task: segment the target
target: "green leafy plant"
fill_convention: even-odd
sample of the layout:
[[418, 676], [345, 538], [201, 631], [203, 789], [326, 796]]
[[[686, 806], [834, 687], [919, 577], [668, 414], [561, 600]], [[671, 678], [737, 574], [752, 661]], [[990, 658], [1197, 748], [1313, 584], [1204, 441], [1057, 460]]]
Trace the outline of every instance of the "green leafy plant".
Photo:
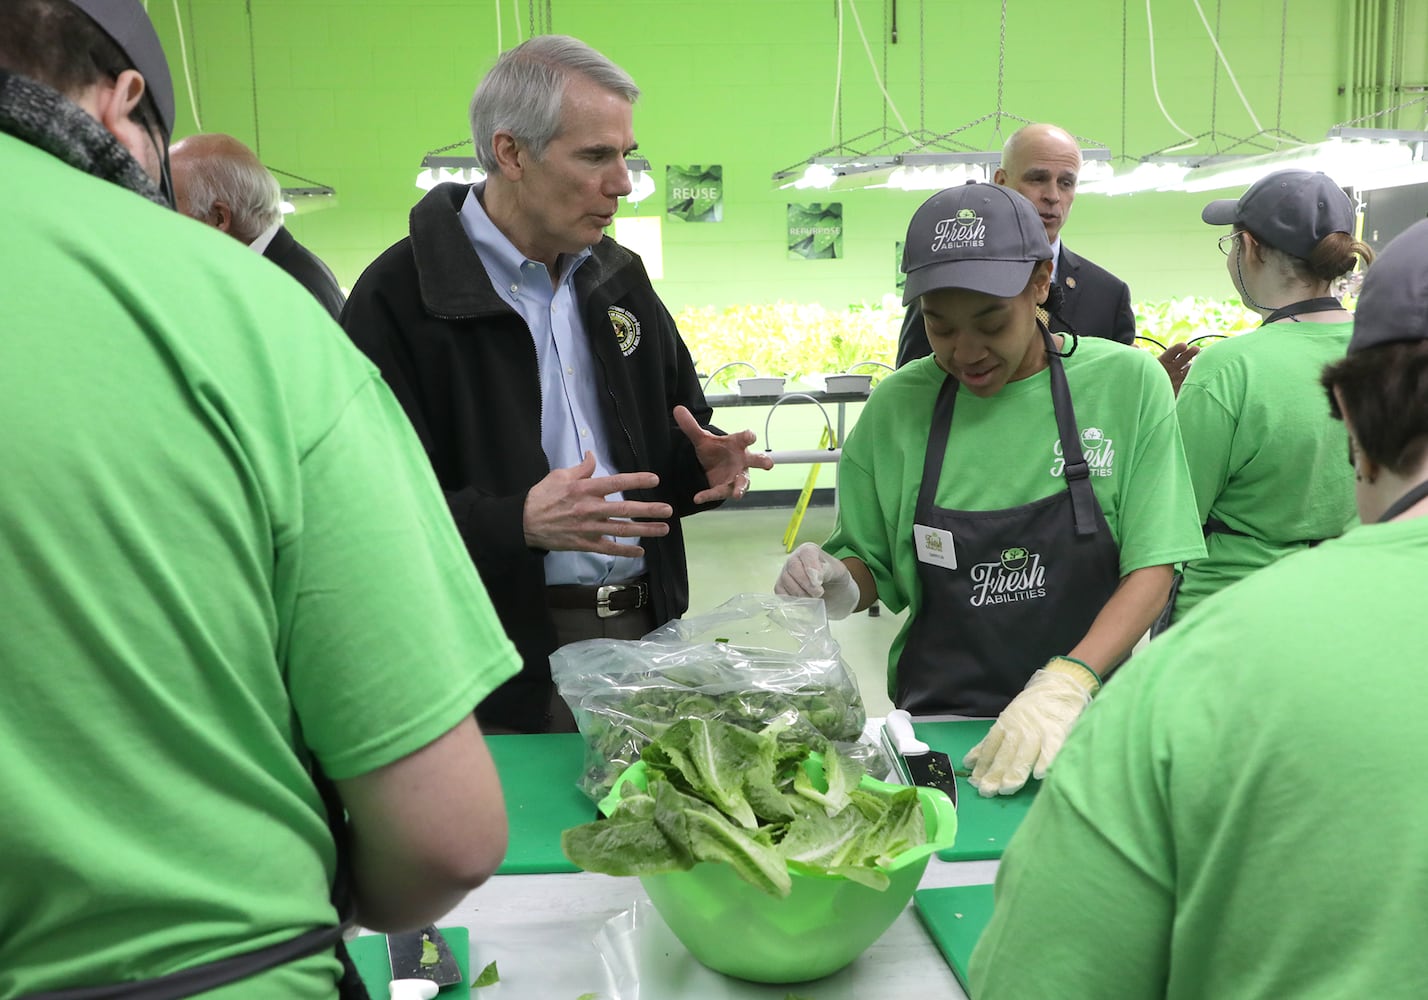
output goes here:
[[[763, 375], [780, 375], [793, 379], [817, 373], [843, 372], [863, 361], [892, 365], [905, 311], [898, 295], [890, 294], [875, 302], [856, 303], [840, 309], [817, 304], [779, 303], [685, 308], [676, 315], [676, 322], [700, 372], [711, 372], [733, 361], [749, 362]], [[1260, 316], [1237, 301], [1187, 297], [1134, 304], [1138, 335], [1137, 346], [1157, 355], [1164, 346], [1208, 335], [1236, 335], [1258, 327]], [[735, 367], [717, 374], [709, 390], [730, 390], [738, 377], [751, 375], [747, 368]]]
[[792, 889], [790, 871], [837, 875], [881, 891], [889, 885], [888, 875], [877, 866], [926, 841], [925, 821], [917, 791], [909, 786], [890, 793], [860, 785], [864, 768], [829, 744], [810, 769], [812, 747], [804, 741], [783, 739], [776, 725], [756, 734], [715, 720], [693, 718], [676, 723], [644, 750], [644, 788], [627, 781], [614, 811], [605, 819], [563, 831], [562, 848], [567, 857], [585, 870], [623, 876], [686, 870], [703, 861], [726, 862], [745, 880], [773, 896], [786, 897]]
[[1261, 316], [1235, 299], [1226, 301], [1188, 296], [1156, 302], [1144, 302], [1133, 305], [1136, 323], [1137, 345], [1156, 352], [1162, 346], [1191, 341], [1198, 337], [1233, 336], [1255, 328], [1261, 323]]
[[[879, 302], [834, 309], [819, 304], [779, 303], [686, 308], [675, 316], [679, 329], [700, 371], [711, 372], [729, 361], [748, 361], [762, 374], [794, 378], [819, 373], [842, 372], [864, 360], [892, 364], [904, 311], [897, 296], [888, 294]], [[711, 388], [729, 389], [736, 378], [751, 374], [747, 369], [733, 368], [719, 374]]]

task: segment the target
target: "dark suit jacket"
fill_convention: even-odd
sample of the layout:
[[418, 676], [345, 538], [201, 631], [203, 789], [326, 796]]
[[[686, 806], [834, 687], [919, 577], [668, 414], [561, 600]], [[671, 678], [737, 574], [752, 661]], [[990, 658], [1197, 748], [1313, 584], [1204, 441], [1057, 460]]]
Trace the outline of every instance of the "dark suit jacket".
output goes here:
[[[1061, 288], [1064, 303], [1058, 315], [1051, 315], [1051, 332], [1073, 331], [1082, 336], [1102, 337], [1131, 345], [1135, 334], [1134, 316], [1131, 307], [1128, 286], [1112, 274], [1094, 263], [1071, 252], [1063, 243], [1058, 261], [1056, 282]], [[919, 305], [915, 300], [907, 310], [899, 340], [896, 367], [931, 353]]]
[[275, 263], [299, 282], [324, 306], [336, 321], [345, 302], [340, 287], [330, 269], [315, 255], [296, 240], [285, 227], [280, 227], [262, 255]]

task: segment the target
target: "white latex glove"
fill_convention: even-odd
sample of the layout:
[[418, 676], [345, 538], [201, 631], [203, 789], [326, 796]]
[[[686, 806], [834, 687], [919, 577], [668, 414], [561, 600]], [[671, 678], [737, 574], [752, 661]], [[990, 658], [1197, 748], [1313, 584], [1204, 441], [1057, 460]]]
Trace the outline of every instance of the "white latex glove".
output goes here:
[[1021, 790], [1030, 775], [1041, 780], [1062, 746], [1073, 724], [1100, 688], [1100, 678], [1086, 665], [1065, 657], [1055, 657], [1043, 668], [1034, 673], [1022, 691], [1004, 709], [984, 739], [971, 749], [964, 759], [964, 765], [973, 769], [969, 780], [982, 796], [1009, 795]]
[[419, 979], [400, 979], [389, 981], [389, 1000], [432, 1000], [438, 995], [439, 989], [436, 983], [429, 980]]
[[815, 543], [803, 543], [788, 556], [773, 590], [778, 595], [800, 597], [823, 598], [827, 616], [830, 620], [844, 619], [855, 610], [861, 597], [858, 585], [843, 562], [831, 556]]

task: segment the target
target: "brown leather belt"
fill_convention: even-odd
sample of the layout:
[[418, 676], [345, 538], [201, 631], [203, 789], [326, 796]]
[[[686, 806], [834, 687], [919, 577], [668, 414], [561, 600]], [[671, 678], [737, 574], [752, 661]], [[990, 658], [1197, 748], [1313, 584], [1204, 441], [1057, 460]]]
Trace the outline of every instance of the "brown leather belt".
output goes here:
[[549, 607], [570, 610], [592, 610], [601, 618], [613, 617], [629, 611], [648, 606], [650, 602], [649, 583], [645, 577], [628, 583], [608, 585], [556, 585], [545, 588]]

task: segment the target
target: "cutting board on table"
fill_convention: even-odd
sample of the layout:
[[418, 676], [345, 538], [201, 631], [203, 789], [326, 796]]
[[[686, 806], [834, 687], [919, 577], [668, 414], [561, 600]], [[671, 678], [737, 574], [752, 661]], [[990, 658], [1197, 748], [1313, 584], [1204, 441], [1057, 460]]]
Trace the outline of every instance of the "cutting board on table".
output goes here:
[[[359, 936], [346, 942], [348, 953], [371, 998], [379, 1000], [389, 995], [388, 985], [392, 979], [386, 934], [369, 934]], [[469, 960], [469, 929], [462, 926], [438, 928], [448, 944], [462, 974], [462, 982], [443, 988], [443, 992], [463, 991], [472, 978]]]
[[967, 971], [972, 953], [991, 916], [993, 907], [993, 885], [987, 884], [924, 889], [914, 891], [914, 901], [919, 916], [951, 967], [964, 990], [970, 994]]
[[[1007, 843], [1020, 824], [1035, 797], [1040, 782], [1032, 778], [1021, 791], [1013, 795], [988, 798], [981, 796], [965, 777], [958, 775], [957, 780], [958, 801], [957, 806], [958, 828], [955, 846], [936, 854], [940, 858], [947, 861], [1000, 860]], [[927, 743], [933, 750], [947, 753], [956, 769], [961, 770], [963, 757], [987, 734], [994, 720], [985, 719], [947, 722], [914, 722], [913, 728], [918, 739]]]
[[509, 832], [507, 855], [496, 874], [533, 874], [580, 871], [561, 852], [560, 837], [564, 829], [595, 820], [598, 814], [593, 802], [576, 786], [584, 765], [584, 739], [579, 733], [565, 734], [497, 735], [485, 738], [500, 777], [508, 816]]

